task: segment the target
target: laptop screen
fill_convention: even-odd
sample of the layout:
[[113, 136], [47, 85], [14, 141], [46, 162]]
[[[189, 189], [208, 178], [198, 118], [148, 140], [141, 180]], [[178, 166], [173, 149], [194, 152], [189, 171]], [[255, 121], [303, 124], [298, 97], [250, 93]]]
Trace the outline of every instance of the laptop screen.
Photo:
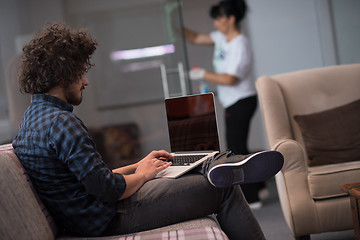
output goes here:
[[218, 151], [220, 150], [216, 117], [214, 100], [214, 96], [211, 92], [207, 94], [203, 94], [186, 96], [166, 99], [165, 102], [168, 124], [169, 135], [171, 150], [172, 152], [195, 151], [204, 151], [211, 150]]

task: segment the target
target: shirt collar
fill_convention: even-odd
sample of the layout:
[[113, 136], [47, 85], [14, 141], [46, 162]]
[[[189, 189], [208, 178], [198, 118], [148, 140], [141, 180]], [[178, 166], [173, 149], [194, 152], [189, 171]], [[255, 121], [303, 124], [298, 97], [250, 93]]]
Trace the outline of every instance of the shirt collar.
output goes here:
[[39, 103], [48, 102], [52, 104], [61, 109], [72, 112], [73, 110], [73, 106], [70, 104], [56, 97], [44, 94], [34, 94], [33, 96], [32, 94], [31, 102], [34, 103]]

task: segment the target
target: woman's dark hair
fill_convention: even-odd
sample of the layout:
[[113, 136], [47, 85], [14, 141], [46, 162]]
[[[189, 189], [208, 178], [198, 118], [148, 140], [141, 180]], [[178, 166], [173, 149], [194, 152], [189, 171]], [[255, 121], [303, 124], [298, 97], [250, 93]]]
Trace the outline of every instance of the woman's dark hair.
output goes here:
[[22, 92], [33, 94], [44, 93], [57, 86], [61, 85], [66, 88], [70, 84], [79, 80], [85, 72], [87, 72], [93, 65], [90, 61], [91, 56], [96, 49], [97, 41], [93, 40], [87, 30], [84, 29], [72, 30], [64, 24], [58, 23], [53, 24], [47, 23], [23, 49], [22, 64], [20, 68], [19, 80], [20, 90]]
[[239, 27], [239, 23], [242, 21], [246, 14], [248, 8], [246, 3], [245, 0], [225, 0], [221, 1], [217, 4], [211, 7], [210, 12], [210, 16], [214, 19], [224, 16], [229, 17], [232, 15], [235, 17], [235, 22], [238, 27]]

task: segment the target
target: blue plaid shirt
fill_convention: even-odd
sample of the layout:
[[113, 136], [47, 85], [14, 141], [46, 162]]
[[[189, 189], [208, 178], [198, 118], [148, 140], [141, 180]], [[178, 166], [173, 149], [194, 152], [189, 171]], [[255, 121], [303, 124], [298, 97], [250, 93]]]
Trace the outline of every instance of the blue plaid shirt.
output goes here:
[[41, 94], [32, 95], [31, 105], [25, 113], [19, 132], [13, 141], [14, 150], [24, 167], [40, 197], [58, 223], [70, 231], [76, 234], [90, 236], [96, 236], [101, 234], [116, 214], [116, 201], [124, 192], [126, 184], [122, 175], [113, 172], [106, 166], [96, 148], [84, 124], [72, 112], [73, 106], [55, 97]]

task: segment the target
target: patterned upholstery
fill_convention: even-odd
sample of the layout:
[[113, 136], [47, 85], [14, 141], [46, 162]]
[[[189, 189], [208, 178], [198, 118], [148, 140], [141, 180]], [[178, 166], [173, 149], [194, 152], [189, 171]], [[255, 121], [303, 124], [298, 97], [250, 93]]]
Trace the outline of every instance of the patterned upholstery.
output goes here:
[[[164, 231], [148, 232], [144, 232], [121, 236], [115, 236], [96, 238], [90, 238], [93, 239], [99, 239], [104, 240], [102, 239], [113, 240], [126, 240], [130, 239], [143, 240], [168, 240], [172, 239], [191, 240], [203, 240], [207, 239], [212, 240], [228, 240], [227, 236], [217, 227], [194, 227], [196, 228], [191, 228], [174, 230]], [[61, 240], [71, 240], [76, 238], [66, 237], [62, 237]]]
[[[80, 239], [80, 238], [69, 236], [57, 236], [58, 230], [56, 225], [53, 219], [39, 198], [23, 168], [13, 151], [11, 144], [0, 145], [0, 190], [1, 194], [0, 201], [0, 233], [1, 239]], [[227, 236], [219, 227], [214, 219], [210, 217], [205, 217], [152, 230], [128, 235], [94, 238], [88, 239], [111, 239], [115, 240], [136, 239], [140, 240], [161, 239], [173, 239], [196, 240], [210, 239], [213, 240], [228, 240]]]

